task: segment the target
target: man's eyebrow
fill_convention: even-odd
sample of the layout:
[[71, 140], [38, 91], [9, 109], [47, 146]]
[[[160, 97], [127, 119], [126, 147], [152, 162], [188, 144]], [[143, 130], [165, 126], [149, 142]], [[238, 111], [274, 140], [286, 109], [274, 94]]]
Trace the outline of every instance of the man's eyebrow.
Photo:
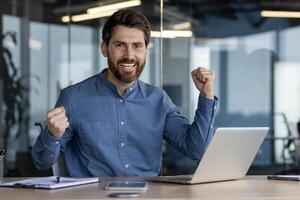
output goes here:
[[[117, 40], [112, 43], [117, 43], [128, 44], [124, 41], [121, 41]], [[137, 42], [132, 42], [132, 44], [142, 44], [145, 42], [139, 41], [135, 41]]]
[[142, 42], [133, 42], [133, 44], [145, 44]]
[[127, 42], [125, 42], [116, 40], [117, 41], [112, 42], [115, 44], [116, 43], [122, 43], [123, 44]]

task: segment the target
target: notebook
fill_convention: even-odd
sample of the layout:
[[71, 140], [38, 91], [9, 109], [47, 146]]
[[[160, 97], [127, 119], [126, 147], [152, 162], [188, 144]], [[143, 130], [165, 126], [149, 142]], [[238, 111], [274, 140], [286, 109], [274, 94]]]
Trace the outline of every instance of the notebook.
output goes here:
[[32, 178], [19, 181], [8, 182], [4, 182], [0, 183], [0, 187], [10, 187], [25, 188], [29, 188], [50, 189], [55, 189], [62, 188], [87, 184], [99, 182], [99, 178], [79, 178], [63, 177], [49, 176], [51, 177], [46, 177]]
[[152, 177], [147, 179], [151, 181], [169, 182], [187, 184], [194, 184], [211, 182], [240, 179], [246, 176], [246, 174], [257, 153], [259, 148], [268, 132], [269, 128], [265, 127], [252, 127], [242, 128], [219, 128], [217, 129], [206, 150], [193, 175], [164, 176]]

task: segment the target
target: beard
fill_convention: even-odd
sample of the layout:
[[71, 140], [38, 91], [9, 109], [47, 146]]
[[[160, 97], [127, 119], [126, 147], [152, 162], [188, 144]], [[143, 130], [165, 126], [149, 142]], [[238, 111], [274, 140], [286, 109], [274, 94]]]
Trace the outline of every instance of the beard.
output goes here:
[[[131, 83], [139, 78], [144, 68], [146, 60], [145, 60], [141, 63], [135, 60], [129, 59], [123, 58], [125, 59], [118, 60], [116, 64], [114, 64], [114, 63], [109, 55], [107, 56], [108, 62], [108, 64], [109, 68], [116, 78], [120, 81], [126, 83]], [[133, 74], [130, 74], [122, 73], [122, 70], [119, 68], [123, 67], [119, 65], [122, 63], [135, 63], [135, 67], [134, 65], [135, 70]]]

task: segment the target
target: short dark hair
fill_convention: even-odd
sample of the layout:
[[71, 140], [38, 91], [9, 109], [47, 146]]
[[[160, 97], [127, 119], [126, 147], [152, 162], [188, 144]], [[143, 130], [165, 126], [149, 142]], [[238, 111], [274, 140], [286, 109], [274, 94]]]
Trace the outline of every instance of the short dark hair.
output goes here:
[[146, 46], [148, 46], [150, 38], [150, 24], [148, 20], [145, 16], [138, 12], [128, 9], [123, 9], [116, 12], [111, 16], [109, 17], [104, 26], [102, 30], [102, 40], [108, 45], [110, 41], [112, 34], [113, 28], [118, 25], [123, 25], [132, 28], [136, 28], [143, 31], [144, 35], [145, 41]]

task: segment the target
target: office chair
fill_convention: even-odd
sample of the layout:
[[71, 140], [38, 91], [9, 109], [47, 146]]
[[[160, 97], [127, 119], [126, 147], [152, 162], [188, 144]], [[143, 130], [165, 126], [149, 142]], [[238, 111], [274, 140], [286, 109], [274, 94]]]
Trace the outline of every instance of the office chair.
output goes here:
[[[64, 157], [62, 153], [61, 154], [56, 162], [52, 166], [52, 172], [54, 176], [59, 176], [68, 177], [69, 175], [67, 170], [65, 166]], [[35, 122], [35, 124], [33, 125], [40, 127], [41, 131], [42, 132], [46, 126], [46, 121], [41, 121], [39, 122]]]
[[[299, 134], [297, 129], [297, 125], [290, 122], [285, 114], [286, 113], [277, 113], [277, 114], [282, 116], [283, 117], [283, 121], [286, 127], [288, 133], [287, 137], [288, 139], [286, 143], [284, 145], [282, 153], [282, 157], [284, 161], [284, 169], [283, 173], [286, 174], [298, 174], [300, 171], [300, 143]], [[286, 152], [288, 152], [290, 156], [292, 165], [290, 165], [292, 166], [288, 169], [286, 165], [288, 164], [286, 161], [287, 159], [285, 155]]]

